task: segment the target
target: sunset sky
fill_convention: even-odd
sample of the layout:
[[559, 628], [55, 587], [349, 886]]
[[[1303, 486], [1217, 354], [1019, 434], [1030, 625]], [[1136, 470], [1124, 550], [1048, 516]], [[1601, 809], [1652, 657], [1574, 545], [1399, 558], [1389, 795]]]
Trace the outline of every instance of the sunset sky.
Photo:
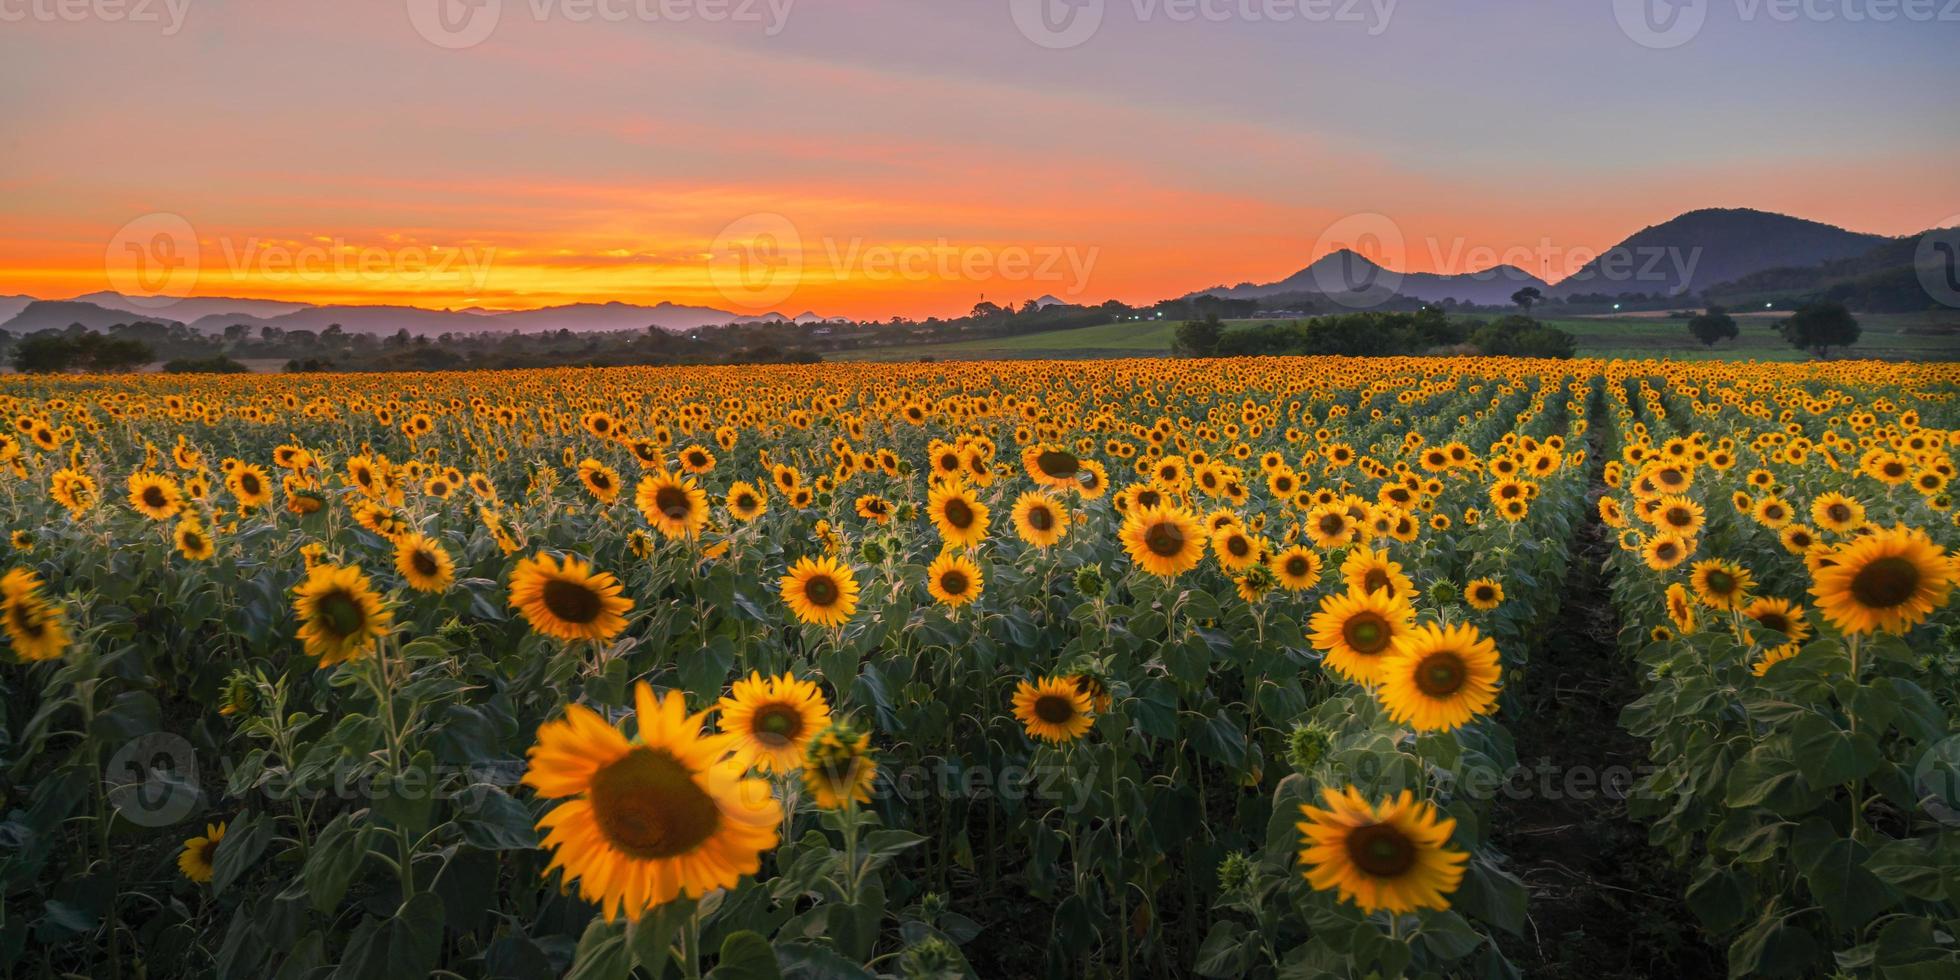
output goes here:
[[[1706, 22], [1690, 42], [1663, 50], [1635, 42], [1609, 0], [1480, 3], [1422, 0], [1357, 5], [1357, 21], [1333, 23], [1276, 0], [1291, 19], [1248, 21], [1268, 0], [1212, 0], [1222, 19], [1175, 19], [1161, 0], [1107, 0], [1099, 29], [1076, 47], [1043, 47], [1020, 27], [1004, 0], [602, 0], [594, 11], [592, 0], [456, 0], [460, 14], [495, 12], [495, 30], [471, 47], [434, 43], [422, 0], [347, 0], [310, 4], [202, 0], [129, 0], [79, 22], [34, 12], [53, 0], [0, 1], [0, 294], [61, 298], [128, 283], [126, 229], [180, 216], [195, 276], [175, 283], [197, 295], [503, 309], [610, 300], [871, 317], [963, 314], [978, 298], [1151, 301], [1219, 283], [1280, 279], [1331, 248], [1325, 233], [1351, 214], [1403, 236], [1406, 271], [1464, 272], [1505, 260], [1552, 279], [1632, 232], [1696, 207], [1750, 206], [1890, 235], [1951, 223], [1960, 208], [1960, 117], [1953, 95], [1960, 22], [1782, 22], [1754, 1], [1706, 0]], [[691, 11], [684, 23], [640, 15]]]

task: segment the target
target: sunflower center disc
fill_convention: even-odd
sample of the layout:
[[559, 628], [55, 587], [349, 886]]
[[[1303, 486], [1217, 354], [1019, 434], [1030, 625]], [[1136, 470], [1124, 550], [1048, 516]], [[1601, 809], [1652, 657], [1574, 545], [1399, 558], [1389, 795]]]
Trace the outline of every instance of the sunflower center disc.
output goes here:
[[1920, 581], [1920, 571], [1912, 561], [1899, 557], [1886, 557], [1868, 564], [1855, 575], [1850, 584], [1850, 592], [1862, 605], [1879, 608], [1890, 608], [1904, 603], [1917, 592]]
[[1344, 627], [1345, 638], [1348, 645], [1359, 653], [1368, 654], [1378, 653], [1388, 645], [1388, 632], [1386, 628], [1386, 622], [1374, 614], [1370, 613], [1350, 620]]
[[952, 570], [942, 574], [940, 582], [942, 590], [951, 595], [956, 596], [963, 595], [968, 587], [968, 578], [963, 572]]
[[1153, 554], [1163, 557], [1175, 556], [1183, 550], [1184, 536], [1181, 529], [1168, 522], [1160, 522], [1149, 528], [1145, 535], [1145, 545]]
[[969, 526], [973, 520], [973, 513], [971, 509], [964, 501], [957, 498], [947, 500], [944, 509], [944, 515], [947, 522], [954, 527], [963, 529]]
[[352, 636], [361, 629], [365, 621], [365, 615], [360, 605], [354, 597], [343, 591], [336, 591], [323, 596], [317, 603], [318, 616], [336, 636]]
[[1044, 507], [1034, 507], [1027, 512], [1026, 519], [1029, 526], [1039, 531], [1046, 531], [1052, 528], [1054, 522], [1053, 515]]
[[1369, 875], [1388, 878], [1398, 877], [1410, 870], [1415, 863], [1416, 854], [1412, 843], [1399, 831], [1390, 825], [1377, 824], [1354, 829], [1348, 836], [1347, 849], [1353, 863]]
[[1381, 590], [1393, 591], [1389, 589], [1390, 583], [1387, 573], [1383, 570], [1378, 568], [1369, 570], [1364, 577], [1363, 592], [1370, 592]]
[[770, 705], [758, 710], [754, 724], [754, 735], [758, 741], [777, 747], [786, 746], [795, 740], [802, 727], [801, 715], [786, 705]]
[[417, 550], [411, 555], [411, 565], [420, 576], [435, 576], [439, 570], [438, 564], [431, 554], [425, 551]]
[[1235, 536], [1228, 540], [1228, 550], [1236, 557], [1245, 557], [1250, 551], [1250, 546], [1248, 541], [1244, 538]]
[[711, 837], [719, 827], [720, 811], [712, 798], [695, 783], [687, 769], [669, 753], [641, 746], [594, 774], [588, 796], [598, 826], [611, 844], [630, 855], [643, 860], [666, 858], [689, 852]]
[[142, 495], [146, 505], [153, 508], [160, 508], [166, 505], [166, 497], [160, 488], [153, 486], [145, 488]]
[[818, 575], [811, 578], [806, 582], [804, 589], [805, 596], [815, 606], [826, 607], [832, 604], [838, 599], [839, 591], [835, 582], [827, 576]]
[[1707, 580], [1708, 586], [1711, 592], [1717, 595], [1727, 595], [1735, 590], [1735, 580], [1727, 572], [1715, 571], [1709, 574]]
[[1064, 452], [1051, 450], [1039, 454], [1036, 459], [1036, 466], [1046, 475], [1054, 478], [1065, 479], [1074, 476], [1079, 468], [1078, 460], [1074, 455]]
[[1048, 695], [1036, 699], [1034, 706], [1034, 712], [1039, 719], [1048, 724], [1064, 724], [1075, 718], [1075, 707], [1069, 699], [1055, 695]]
[[1424, 693], [1433, 697], [1444, 697], [1455, 694], [1463, 687], [1466, 677], [1465, 667], [1460, 657], [1454, 653], [1445, 652], [1430, 655], [1420, 662], [1414, 676], [1418, 688]]
[[559, 579], [553, 579], [545, 584], [542, 590], [543, 601], [548, 610], [559, 619], [575, 624], [585, 624], [597, 619], [601, 609], [601, 603], [598, 594], [588, 586]]
[[655, 494], [655, 507], [663, 514], [671, 519], [679, 519], [685, 517], [691, 510], [687, 493], [679, 487], [663, 486]]
[[1304, 558], [1296, 556], [1287, 561], [1285, 567], [1287, 572], [1290, 576], [1299, 577], [1304, 576], [1308, 569], [1308, 561]]

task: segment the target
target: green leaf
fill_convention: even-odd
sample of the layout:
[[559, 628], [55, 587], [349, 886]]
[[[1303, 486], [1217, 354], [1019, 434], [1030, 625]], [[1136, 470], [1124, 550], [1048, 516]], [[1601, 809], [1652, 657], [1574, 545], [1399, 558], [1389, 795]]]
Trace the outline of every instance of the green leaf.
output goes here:
[[375, 781], [373, 807], [377, 814], [413, 836], [420, 835], [428, 826], [436, 795], [436, 774], [434, 754], [425, 748], [412, 757], [401, 772], [389, 774]]
[[1734, 977], [1816, 975], [1821, 952], [1816, 940], [1809, 931], [1789, 923], [1789, 917], [1772, 907], [1754, 925], [1731, 944], [1728, 957], [1730, 975]]
[[1877, 742], [1867, 733], [1850, 733], [1822, 714], [1812, 713], [1800, 716], [1790, 728], [1792, 756], [1812, 790], [1824, 791], [1867, 776], [1883, 761]]
[[693, 900], [682, 899], [665, 903], [643, 915], [638, 922], [629, 924], [626, 929], [626, 940], [633, 959], [653, 977], [661, 976], [671, 956], [671, 948], [682, 924], [693, 915], [696, 904]]
[[743, 930], [731, 934], [723, 941], [717, 965], [707, 976], [712, 980], [780, 980], [782, 975], [773, 950], [767, 939], [755, 931]]
[[226, 829], [226, 836], [219, 844], [213, 859], [213, 874], [211, 885], [214, 894], [220, 894], [241, 875], [260, 859], [271, 840], [273, 828], [271, 820], [258, 814], [253, 814], [233, 821]]
[[1828, 820], [1822, 817], [1814, 817], [1804, 822], [1793, 837], [1790, 855], [1801, 871], [1813, 897], [1825, 910], [1838, 930], [1849, 932], [1863, 925], [1898, 900], [1897, 893], [1864, 866], [1870, 854], [1861, 843], [1839, 836]]
[[1245, 929], [1237, 923], [1230, 920], [1221, 920], [1213, 924], [1198, 951], [1193, 968], [1198, 975], [1214, 978], [1236, 978], [1244, 975], [1248, 956], [1244, 943]]
[[634, 955], [627, 941], [626, 933], [621, 925], [606, 923], [603, 918], [595, 917], [589, 922], [576, 947], [571, 966], [564, 980], [628, 980], [633, 973]]
[[1726, 933], [1740, 924], [1749, 912], [1747, 891], [1743, 879], [1735, 873], [1723, 867], [1708, 866], [1703, 868], [1687, 890], [1685, 897], [1689, 907], [1708, 930], [1715, 933]]
[[492, 851], [533, 849], [540, 844], [533, 818], [523, 804], [498, 787], [487, 784], [478, 784], [470, 787], [455, 799], [460, 811], [457, 819], [465, 840], [475, 847]]
[[1466, 957], [1484, 943], [1485, 936], [1476, 930], [1460, 915], [1451, 911], [1424, 913], [1419, 934], [1420, 941], [1431, 954], [1446, 962]]
[[405, 902], [391, 919], [383, 920], [370, 919], [355, 929], [346, 946], [346, 952], [334, 975], [335, 980], [390, 980], [403, 977], [425, 977], [437, 965], [443, 938], [444, 911], [441, 900], [432, 893], [422, 892]]
[[344, 813], [334, 819], [314, 842], [297, 882], [283, 893], [289, 897], [301, 890], [309, 896], [315, 909], [323, 913], [331, 913], [338, 905], [366, 857], [371, 826], [364, 821], [357, 822], [353, 815]]

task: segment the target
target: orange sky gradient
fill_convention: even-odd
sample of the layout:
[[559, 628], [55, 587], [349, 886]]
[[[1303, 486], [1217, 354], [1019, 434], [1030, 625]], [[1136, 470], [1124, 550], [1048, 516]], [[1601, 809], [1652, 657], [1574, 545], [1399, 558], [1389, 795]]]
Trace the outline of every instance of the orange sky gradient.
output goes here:
[[[163, 38], [129, 24], [13, 24], [0, 41], [0, 118], [0, 293], [62, 299], [128, 282], [124, 227], [156, 214], [180, 215], [194, 233], [192, 294], [338, 303], [515, 309], [612, 300], [869, 318], [963, 315], [978, 299], [1152, 302], [1214, 285], [1280, 279], [1342, 244], [1322, 234], [1348, 215], [1376, 213], [1403, 236], [1402, 271], [1468, 272], [1505, 260], [1554, 281], [1634, 231], [1698, 207], [1754, 207], [1894, 236], [1952, 222], [1960, 203], [1954, 127], [1937, 125], [1941, 39], [1954, 39], [1953, 25], [1915, 25], [1927, 35], [1841, 36], [1716, 24], [1684, 51], [1656, 52], [1626, 42], [1611, 22], [1557, 4], [1479, 16], [1410, 1], [1378, 39], [1240, 30], [1231, 25], [1113, 24], [1082, 49], [1052, 52], [1027, 43], [993, 4], [932, 16], [887, 0], [796, 6], [782, 33], [514, 21], [471, 50], [436, 50], [407, 29], [398, 2], [351, 0], [343, 9], [195, 8], [180, 33]], [[776, 251], [769, 290], [727, 289], [728, 229], [758, 222], [793, 229], [801, 248]], [[1812, 46], [1838, 60], [1814, 71], [1776, 68]], [[1467, 30], [1488, 44], [1458, 52]]]

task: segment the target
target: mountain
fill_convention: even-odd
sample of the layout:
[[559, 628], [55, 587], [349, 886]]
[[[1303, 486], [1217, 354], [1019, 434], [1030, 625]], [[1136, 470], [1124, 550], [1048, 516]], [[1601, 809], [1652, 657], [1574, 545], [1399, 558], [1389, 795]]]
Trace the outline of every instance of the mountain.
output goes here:
[[33, 297], [22, 295], [0, 296], [0, 323], [7, 321], [36, 301]]
[[[1757, 271], [1702, 290], [1711, 302], [1729, 306], [1749, 306], [1763, 301], [1833, 299], [1869, 312], [1913, 312], [1930, 308], [1960, 292], [1960, 283], [1956, 283], [1952, 257], [1960, 254], [1960, 227], [1928, 230], [1916, 235], [1887, 239], [1859, 256], [1800, 267], [1783, 266]], [[1937, 287], [1941, 297], [1930, 294]]]
[[91, 303], [107, 309], [121, 311], [145, 318], [166, 317], [180, 322], [189, 323], [209, 316], [236, 314], [258, 317], [274, 317], [305, 309], [308, 303], [223, 297], [211, 297], [136, 299], [110, 290], [74, 297], [75, 301]]
[[1037, 309], [1043, 309], [1052, 306], [1067, 306], [1071, 304], [1050, 294], [1045, 294], [1033, 301]]
[[1772, 268], [1809, 266], [1858, 257], [1887, 240], [1881, 236], [1857, 233], [1822, 223], [1751, 209], [1702, 209], [1641, 230], [1605, 251], [1571, 276], [1557, 283], [1547, 294], [1557, 299], [1578, 294], [1618, 295], [1624, 293], [1671, 294], [1698, 290]]
[[42, 330], [63, 330], [75, 324], [97, 331], [104, 331], [114, 326], [142, 321], [166, 324], [181, 323], [177, 320], [159, 315], [133, 315], [127, 311], [109, 309], [93, 303], [77, 301], [54, 301], [36, 300], [29, 303], [0, 327], [18, 336]]
[[1335, 295], [1379, 294], [1383, 300], [1395, 294], [1425, 302], [1440, 302], [1446, 299], [1480, 305], [1510, 306], [1512, 294], [1527, 286], [1548, 290], [1547, 282], [1507, 264], [1465, 274], [1405, 273], [1391, 270], [1350, 249], [1342, 249], [1326, 255], [1282, 280], [1265, 284], [1244, 283], [1234, 287], [1220, 287], [1193, 295], [1207, 294], [1232, 299], [1254, 299], [1302, 294]]
[[702, 326], [763, 320], [769, 317], [750, 317], [708, 307], [677, 304], [664, 301], [651, 307], [615, 302], [585, 303], [539, 309], [488, 314], [494, 329], [504, 330], [515, 329], [525, 332], [566, 329], [576, 332], [627, 330], [642, 330], [649, 326], [657, 326], [670, 331], [681, 332]]

